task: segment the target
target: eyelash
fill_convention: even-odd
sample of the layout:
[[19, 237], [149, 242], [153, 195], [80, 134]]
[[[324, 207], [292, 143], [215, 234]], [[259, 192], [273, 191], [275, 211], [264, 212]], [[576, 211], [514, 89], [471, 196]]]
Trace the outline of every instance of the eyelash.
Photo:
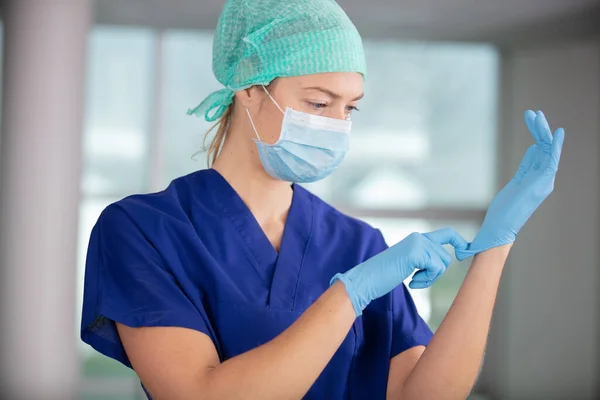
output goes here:
[[[323, 108], [327, 106], [327, 104], [323, 103], [315, 103], [309, 102], [310, 106], [318, 110], [322, 110]], [[349, 112], [360, 111], [356, 106], [349, 106], [348, 108], [347, 106]]]
[[317, 110], [321, 110], [328, 105], [324, 103], [320, 103], [308, 102], [309, 105], [313, 108]]

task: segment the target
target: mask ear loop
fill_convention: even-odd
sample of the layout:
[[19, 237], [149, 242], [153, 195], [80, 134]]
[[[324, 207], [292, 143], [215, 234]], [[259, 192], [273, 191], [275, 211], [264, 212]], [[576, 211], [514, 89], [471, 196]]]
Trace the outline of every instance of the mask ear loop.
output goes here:
[[[248, 109], [247, 108], [245, 109], [252, 127], [258, 139], [258, 140], [262, 142], [262, 140], [259, 135], [252, 118], [250, 113]], [[264, 85], [261, 85], [263, 89], [268, 96], [282, 113], [285, 114], [283, 110], [271, 95], [268, 91]]]
[[252, 127], [254, 131], [256, 136], [257, 136], [258, 140], [262, 142], [262, 140], [259, 135], [252, 118], [250, 113], [247, 107], [246, 109], [245, 109]]
[[284, 114], [285, 114], [284, 110], [283, 110], [271, 95], [264, 85], [261, 85], [263, 89], [268, 96], [273, 102], [280, 111]]

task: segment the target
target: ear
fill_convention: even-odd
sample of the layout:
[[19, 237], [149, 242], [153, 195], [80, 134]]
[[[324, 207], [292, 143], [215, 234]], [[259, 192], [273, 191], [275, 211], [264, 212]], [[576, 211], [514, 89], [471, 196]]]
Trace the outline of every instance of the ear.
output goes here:
[[252, 87], [239, 91], [235, 92], [235, 96], [236, 100], [242, 107], [246, 108], [251, 109], [259, 105], [264, 99], [265, 93], [261, 86], [252, 86]]

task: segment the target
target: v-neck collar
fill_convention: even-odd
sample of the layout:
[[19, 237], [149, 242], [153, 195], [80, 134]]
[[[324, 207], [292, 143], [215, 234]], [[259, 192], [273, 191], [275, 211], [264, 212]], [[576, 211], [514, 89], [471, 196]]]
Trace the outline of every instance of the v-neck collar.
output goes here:
[[249, 251], [259, 273], [270, 289], [269, 300], [269, 308], [292, 310], [301, 269], [310, 240], [314, 223], [313, 218], [313, 197], [303, 188], [297, 184], [292, 184], [293, 194], [292, 201], [285, 224], [279, 254], [275, 249], [253, 214], [235, 190], [219, 172], [213, 169], [205, 170], [208, 178], [208, 189], [212, 196], [216, 205], [234, 226], [242, 241]]

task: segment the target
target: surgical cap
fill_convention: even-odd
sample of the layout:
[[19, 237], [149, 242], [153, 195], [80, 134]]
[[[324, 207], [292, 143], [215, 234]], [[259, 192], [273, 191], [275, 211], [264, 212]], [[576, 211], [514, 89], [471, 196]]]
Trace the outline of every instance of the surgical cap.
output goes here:
[[365, 56], [360, 35], [346, 14], [334, 0], [227, 0], [219, 20], [214, 37], [212, 67], [216, 78], [225, 88], [211, 94], [197, 107], [188, 111], [189, 115], [203, 116], [209, 123], [221, 117], [231, 103], [235, 92], [256, 85], [267, 85], [276, 78], [331, 72], [357, 72], [366, 76]]

